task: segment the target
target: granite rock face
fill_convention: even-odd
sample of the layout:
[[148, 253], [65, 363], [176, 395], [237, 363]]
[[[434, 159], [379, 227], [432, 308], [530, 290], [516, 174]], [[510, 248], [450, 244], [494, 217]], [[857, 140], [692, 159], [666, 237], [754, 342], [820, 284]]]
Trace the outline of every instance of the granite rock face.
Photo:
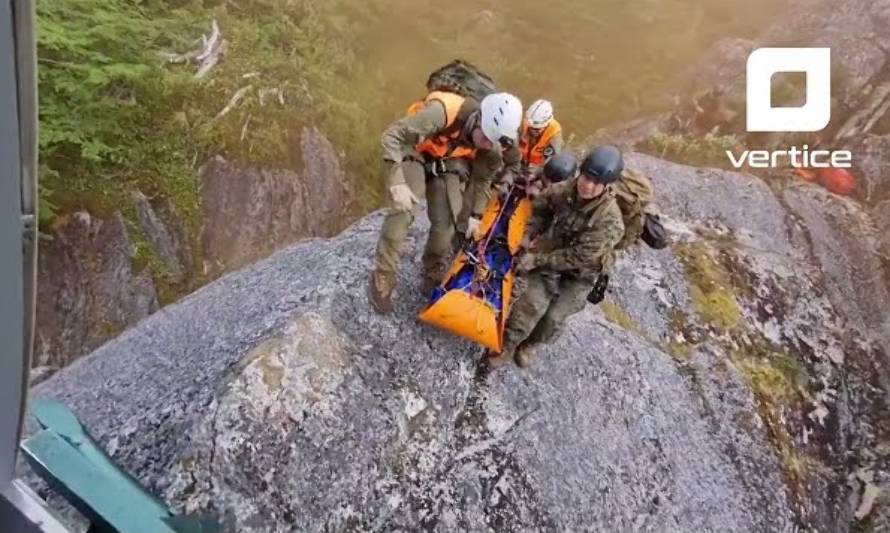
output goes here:
[[[345, 226], [351, 196], [346, 189], [347, 180], [335, 149], [319, 130], [306, 128], [301, 136], [302, 173], [284, 170], [244, 168], [215, 157], [202, 168], [203, 194], [202, 234], [199, 240], [169, 197], [149, 197], [136, 190], [131, 195], [134, 218], [128, 222], [118, 213], [105, 217], [81, 211], [65, 217], [47, 231], [51, 238], [40, 245], [37, 346], [34, 367], [44, 367], [34, 376], [37, 381], [91, 351], [185, 292], [213, 277], [266, 256], [301, 238], [333, 235]], [[152, 269], [145, 266], [145, 257], [152, 257]], [[204, 265], [194, 264], [204, 258]]]
[[250, 263], [302, 238], [314, 236], [331, 236], [343, 228], [350, 196], [346, 190], [347, 181], [335, 149], [319, 130], [306, 128], [302, 131], [300, 152], [303, 159], [303, 171], [299, 173], [281, 169], [243, 167], [229, 162], [218, 156], [205, 163], [201, 169], [202, 189], [203, 225], [201, 238], [206, 274], [216, 275]]
[[882, 201], [886, 210], [886, 202], [890, 201], [890, 135], [882, 135], [880, 136], [870, 136], [851, 142], [846, 148], [851, 151], [856, 167], [858, 181], [855, 196], [865, 204], [874, 206], [876, 212], [882, 211], [880, 205]]
[[[785, 13], [753, 40], [728, 37], [718, 42], [708, 54], [685, 74], [691, 86], [698, 90], [718, 88], [723, 94], [737, 96], [739, 101], [744, 101], [746, 61], [750, 52], [757, 47], [827, 47], [831, 49], [834, 77], [833, 96], [841, 107], [858, 104], [861, 98], [871, 90], [870, 86], [887, 79], [887, 52], [890, 48], [890, 6], [884, 1], [852, 0], [840, 4], [827, 0], [796, 0], [789, 3]], [[835, 113], [830, 129], [835, 130], [845, 118], [845, 113]]]
[[[646, 142], [662, 135], [680, 135], [699, 141], [708, 134], [731, 135], [751, 149], [786, 149], [792, 145], [851, 150], [853, 154], [854, 172], [861, 180], [855, 196], [872, 204], [887, 198], [886, 173], [886, 137], [890, 132], [890, 19], [890, 5], [885, 1], [851, 0], [841, 4], [827, 0], [793, 0], [785, 3], [785, 11], [751, 40], [731, 36], [721, 39], [699, 60], [677, 74], [674, 92], [674, 105], [659, 115], [638, 118], [631, 123], [611, 125], [597, 132], [592, 140], [652, 151]], [[751, 133], [746, 128], [746, 74], [748, 57], [753, 50], [765, 47], [825, 47], [831, 50], [832, 82], [832, 119], [824, 130], [811, 134], [785, 132]], [[785, 101], [774, 105], [802, 105], [806, 97], [806, 85], [802, 77], [780, 77], [774, 80], [774, 94]]]
[[426, 228], [421, 222], [412, 231], [394, 314], [380, 317], [369, 308], [364, 290], [382, 215], [373, 213], [334, 238], [302, 241], [250, 267], [224, 276], [150, 318], [36, 387], [33, 393], [64, 399], [117, 461], [179, 511], [216, 513], [230, 531], [414, 530], [533, 531], [592, 530], [849, 530], [869, 486], [886, 487], [886, 355], [873, 331], [877, 319], [859, 328], [870, 302], [846, 308], [836, 297], [853, 268], [873, 268], [866, 249], [851, 247], [843, 253], [862, 253], [861, 260], [841, 260], [832, 250], [847, 223], [872, 227], [869, 219], [844, 200], [822, 199], [821, 210], [807, 204], [809, 198], [827, 193], [810, 185], [783, 191], [748, 175], [687, 167], [636, 154], [628, 163], [652, 175], [674, 243], [670, 250], [635, 249], [622, 260], [606, 303], [572, 316], [562, 337], [539, 350], [537, 364], [528, 372], [509, 367], [492, 370], [479, 363], [481, 348], [418, 323], [420, 257]]
[[163, 200], [157, 201], [155, 206], [142, 192], [134, 192], [132, 196], [140, 226], [154, 252], [163, 263], [169, 282], [178, 285], [188, 281], [194, 270], [193, 252], [190, 245], [185, 223], [169, 201]]
[[146, 270], [137, 273], [133, 267], [134, 248], [128, 230], [120, 213], [104, 221], [81, 210], [59, 223], [49, 242], [41, 242], [38, 269], [37, 324], [34, 366], [61, 367], [96, 348], [109, 338], [140, 321], [158, 308], [156, 290], [150, 273]]

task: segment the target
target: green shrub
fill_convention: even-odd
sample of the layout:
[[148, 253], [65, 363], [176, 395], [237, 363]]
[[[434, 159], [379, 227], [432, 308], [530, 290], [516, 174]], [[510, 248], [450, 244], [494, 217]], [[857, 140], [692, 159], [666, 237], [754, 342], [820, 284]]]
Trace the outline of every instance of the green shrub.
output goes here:
[[655, 135], [647, 141], [643, 148], [646, 151], [662, 158], [689, 165], [724, 168], [729, 167], [730, 163], [726, 151], [734, 151], [739, 145], [738, 139], [732, 135], [718, 135], [708, 134], [703, 137], [693, 137], [686, 135], [675, 134], [671, 135], [659, 133]]
[[[197, 167], [215, 153], [241, 163], [301, 170], [300, 133], [306, 125], [317, 125], [347, 157], [349, 168], [373, 172], [372, 159], [376, 153], [376, 139], [367, 139], [366, 113], [345, 81], [355, 67], [348, 30], [337, 33], [329, 16], [342, 4], [340, 0], [322, 3], [308, 0], [254, 0], [220, 3], [191, 1], [41, 0], [37, 5], [40, 115], [40, 225], [49, 228], [54, 218], [84, 208], [101, 217], [119, 211], [124, 215], [139, 247], [134, 262], [137, 268], [150, 268], [167, 301], [174, 301], [182, 287], [170, 287], [163, 267], [143, 240], [130, 194], [133, 190], [168, 199], [185, 219], [194, 250], [199, 250], [198, 235], [201, 225], [201, 198]], [[196, 61], [173, 63], [169, 57], [195, 50], [216, 20], [227, 46], [220, 62], [202, 78], [195, 78]], [[368, 206], [376, 201], [374, 189], [363, 190]]]
[[[38, 3], [41, 161], [45, 164], [43, 198], [61, 211], [86, 207], [103, 212], [119, 208], [131, 188], [170, 197], [180, 210], [195, 221], [200, 208], [196, 166], [215, 153], [246, 163], [297, 168], [300, 161], [299, 135], [304, 125], [317, 124], [327, 133], [329, 125], [335, 145], [351, 155], [351, 143], [366, 143], [351, 160], [366, 163], [370, 146], [358, 132], [364, 132], [364, 110], [353, 104], [343, 82], [354, 62], [347, 39], [331, 39], [332, 29], [326, 18], [341, 2], [318, 3], [307, 0], [254, 0], [211, 7], [191, 2], [137, 4], [121, 0], [44, 0]], [[212, 20], [217, 20], [227, 47], [222, 60], [203, 79], [194, 78], [195, 64], [170, 64], [164, 54], [192, 51], [201, 35], [210, 33]], [[220, 113], [237, 93], [243, 96], [225, 115]]]

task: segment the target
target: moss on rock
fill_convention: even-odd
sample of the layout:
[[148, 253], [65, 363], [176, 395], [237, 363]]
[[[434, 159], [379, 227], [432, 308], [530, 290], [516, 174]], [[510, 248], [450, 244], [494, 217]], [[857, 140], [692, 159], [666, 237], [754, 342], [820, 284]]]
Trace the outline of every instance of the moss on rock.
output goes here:
[[639, 331], [639, 327], [626, 311], [616, 303], [610, 300], [605, 300], [600, 303], [601, 311], [607, 320], [621, 327], [626, 330], [637, 332]]
[[777, 368], [771, 360], [765, 360], [743, 357], [739, 357], [736, 362], [738, 369], [748, 382], [756, 395], [763, 400], [772, 403], [789, 401], [796, 397], [798, 393], [795, 383], [791, 380], [781, 368]]
[[825, 468], [817, 459], [808, 455], [804, 449], [796, 443], [790, 429], [794, 424], [790, 421], [799, 415], [809, 394], [808, 385], [808, 374], [805, 366], [791, 354], [761, 336], [754, 334], [745, 337], [744, 342], [731, 353], [733, 363], [747, 382], [758, 404], [760, 415], [766, 426], [768, 436], [776, 451], [789, 490], [796, 500], [803, 504], [807, 498], [807, 485], [809, 477], [815, 470]]
[[683, 362], [688, 361], [692, 358], [694, 351], [694, 346], [688, 343], [675, 340], [664, 345], [664, 350], [671, 354], [676, 360]]
[[706, 245], [689, 243], [676, 246], [677, 253], [686, 270], [687, 279], [690, 283], [690, 295], [695, 309], [700, 319], [720, 330], [732, 330], [738, 326], [742, 318], [741, 308], [734, 291], [729, 274], [726, 270], [714, 257]]

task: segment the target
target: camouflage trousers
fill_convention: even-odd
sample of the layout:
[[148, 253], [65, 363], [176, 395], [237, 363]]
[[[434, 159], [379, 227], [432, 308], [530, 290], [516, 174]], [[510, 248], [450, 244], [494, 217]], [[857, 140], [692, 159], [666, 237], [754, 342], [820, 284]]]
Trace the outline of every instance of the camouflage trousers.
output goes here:
[[[424, 166], [416, 161], [406, 161], [401, 164], [407, 184], [417, 198], [426, 198], [426, 210], [430, 223], [430, 232], [425, 246], [422, 260], [425, 274], [430, 277], [441, 277], [447, 272], [452, 258], [455, 232], [455, 227], [466, 227], [466, 220], [460, 221], [459, 218], [464, 215], [462, 208], [464, 202], [461, 172], [444, 172], [435, 176], [427, 172]], [[378, 272], [393, 276], [397, 273], [405, 244], [418, 207], [413, 211], [397, 211], [390, 208], [384, 220], [377, 245], [375, 267]]]
[[572, 276], [550, 271], [534, 271], [521, 276], [526, 287], [514, 303], [506, 326], [504, 347], [501, 353], [511, 356], [520, 345], [531, 345], [550, 341], [560, 333], [567, 318], [583, 309], [586, 304], [586, 296], [592, 289], [592, 283], [580, 280]]

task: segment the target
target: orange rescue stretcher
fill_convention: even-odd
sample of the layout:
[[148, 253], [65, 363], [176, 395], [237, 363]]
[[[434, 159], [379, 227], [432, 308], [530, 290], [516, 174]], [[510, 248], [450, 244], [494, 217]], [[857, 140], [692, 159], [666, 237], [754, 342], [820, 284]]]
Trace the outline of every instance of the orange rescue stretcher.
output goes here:
[[450, 269], [438, 287], [432, 292], [428, 305], [421, 311], [419, 318], [424, 322], [475, 342], [497, 352], [502, 350], [505, 324], [509, 315], [515, 278], [514, 265], [521, 248], [521, 243], [532, 214], [531, 202], [520, 187], [514, 187], [502, 197], [496, 194], [491, 199], [482, 218], [478, 237], [459, 252]]

